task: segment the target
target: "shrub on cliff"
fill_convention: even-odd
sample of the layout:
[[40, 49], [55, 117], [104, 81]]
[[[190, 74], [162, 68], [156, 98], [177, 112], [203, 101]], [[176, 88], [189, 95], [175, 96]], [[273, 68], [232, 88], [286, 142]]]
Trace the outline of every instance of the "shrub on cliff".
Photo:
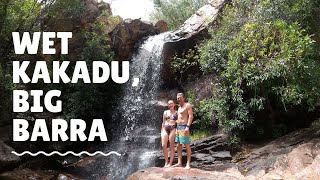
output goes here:
[[[110, 80], [105, 83], [101, 84], [86, 84], [81, 81], [76, 84], [69, 84], [67, 87], [67, 92], [64, 96], [66, 104], [67, 104], [64, 113], [67, 118], [72, 117], [81, 117], [88, 118], [104, 116], [109, 115], [112, 110], [112, 106], [116, 98], [120, 91], [120, 85], [117, 84]], [[81, 54], [81, 61], [86, 61], [90, 75], [92, 72], [92, 61], [106, 61], [109, 65], [114, 59], [114, 55], [107, 41], [108, 36], [104, 30], [106, 29], [105, 25], [100, 22], [101, 21], [96, 21], [92, 26], [92, 32], [84, 32], [84, 34], [86, 41], [84, 45], [83, 50]]]
[[[214, 114], [219, 123], [220, 127], [232, 133], [232, 142], [238, 142], [238, 135], [245, 132], [246, 136], [255, 134], [261, 137], [280, 136], [295, 128], [308, 124], [306, 117], [313, 113], [320, 100], [320, 81], [319, 76], [320, 70], [319, 42], [313, 40], [319, 40], [319, 25], [316, 21], [320, 5], [320, 1], [306, 0], [263, 0], [259, 1], [239, 0], [233, 0], [227, 4], [218, 20], [210, 30], [211, 37], [200, 44], [195, 51], [196, 58], [191, 57], [178, 59], [180, 63], [191, 64], [190, 59], [196, 59], [201, 70], [206, 74], [213, 74], [220, 80], [214, 84], [213, 99], [207, 99], [197, 106], [195, 113], [204, 114], [204, 119], [209, 114]], [[184, 72], [183, 66], [176, 66], [174, 70], [178, 72]], [[294, 114], [302, 114], [300, 120], [298, 117], [292, 118]], [[251, 133], [247, 133], [249, 129]]]
[[[273, 111], [290, 108], [294, 106], [308, 107], [310, 110], [314, 109], [315, 105], [320, 99], [320, 82], [319, 78], [320, 72], [320, 65], [315, 55], [314, 42], [309, 35], [304, 35], [303, 30], [295, 23], [289, 25], [282, 21], [275, 21], [277, 22], [264, 24], [252, 23], [244, 25], [237, 37], [232, 40], [228, 45], [228, 60], [226, 64], [226, 68], [221, 75], [222, 81], [221, 92], [217, 97], [217, 102], [218, 118], [221, 125], [230, 131], [236, 131], [239, 129], [244, 129], [250, 122], [254, 121], [254, 113], [265, 109], [272, 115]], [[270, 121], [275, 121], [276, 120], [271, 117]]]
[[151, 15], [151, 19], [156, 20], [154, 21], [163, 20], [168, 23], [168, 28], [171, 30], [175, 29], [184, 23], [185, 19], [186, 20], [192, 15], [201, 7], [208, 1], [206, 0], [154, 0], [155, 10], [155, 12]]
[[216, 73], [220, 79], [220, 83], [215, 90], [213, 101], [214, 110], [221, 126], [230, 132], [239, 132], [246, 129], [254, 124], [263, 124], [252, 129], [257, 133], [264, 134], [269, 131], [280, 136], [286, 132], [289, 125], [281, 121], [281, 112], [296, 108], [312, 111], [320, 99], [320, 85], [319, 77], [320, 69], [319, 54], [316, 49], [316, 45], [309, 34], [316, 31], [313, 17], [315, 10], [319, 5], [318, 1], [304, 0], [295, 0], [289, 1], [277, 0], [273, 1], [267, 0], [260, 1], [234, 0], [231, 4], [227, 5], [220, 20], [218, 25], [211, 30], [212, 37], [201, 44], [199, 50], [200, 54], [199, 63], [204, 73]]

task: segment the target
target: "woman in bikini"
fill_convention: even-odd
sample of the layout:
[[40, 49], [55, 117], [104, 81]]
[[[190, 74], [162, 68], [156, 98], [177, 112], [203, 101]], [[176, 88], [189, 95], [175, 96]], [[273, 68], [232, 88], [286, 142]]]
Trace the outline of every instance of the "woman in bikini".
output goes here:
[[[165, 164], [164, 167], [171, 167], [173, 162], [175, 151], [174, 152], [175, 134], [175, 129], [177, 117], [177, 112], [175, 109], [175, 105], [173, 101], [169, 99], [168, 104], [169, 110], [164, 111], [163, 116], [163, 120], [161, 132], [161, 136], [162, 148], [164, 155], [165, 160]], [[170, 148], [170, 163], [168, 160], [168, 155], [167, 144], [169, 140]]]

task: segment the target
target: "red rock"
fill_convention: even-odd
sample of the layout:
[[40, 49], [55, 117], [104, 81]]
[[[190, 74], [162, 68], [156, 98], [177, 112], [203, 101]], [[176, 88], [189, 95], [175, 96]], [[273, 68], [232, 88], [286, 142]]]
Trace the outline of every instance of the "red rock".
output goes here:
[[178, 179], [192, 179], [211, 180], [215, 179], [232, 180], [239, 180], [244, 179], [244, 177], [238, 170], [234, 169], [230, 169], [224, 172], [210, 171], [206, 171], [192, 168], [188, 170], [187, 170], [183, 168], [176, 167], [178, 168], [163, 168], [151, 167], [153, 168], [149, 168], [141, 170], [140, 170], [133, 174], [128, 177], [127, 180], [157, 180]]
[[117, 60], [121, 61], [126, 60], [130, 60], [135, 51], [135, 44], [143, 38], [152, 35], [158, 34], [159, 32], [153, 25], [152, 23], [142, 21], [139, 19], [126, 19], [117, 25], [110, 34], [111, 38], [112, 46], [115, 52]]
[[168, 26], [166, 22], [162, 20], [160, 20], [155, 24], [155, 28], [159, 30], [161, 34], [162, 33], [168, 31]]

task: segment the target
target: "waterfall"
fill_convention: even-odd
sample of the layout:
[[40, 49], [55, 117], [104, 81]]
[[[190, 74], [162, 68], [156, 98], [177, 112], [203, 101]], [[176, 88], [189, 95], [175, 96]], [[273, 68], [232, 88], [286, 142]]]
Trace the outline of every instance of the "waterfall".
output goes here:
[[139, 82], [137, 86], [132, 86], [133, 81], [126, 83], [124, 90], [122, 99], [119, 102], [113, 120], [117, 126], [119, 137], [112, 145], [114, 150], [121, 152], [124, 156], [118, 157], [114, 156], [111, 163], [105, 168], [109, 168], [108, 173], [108, 177], [111, 179], [125, 179], [130, 174], [140, 169], [155, 165], [152, 157], [154, 153], [160, 150], [160, 126], [162, 118], [162, 113], [157, 112], [157, 106], [159, 107], [157, 99], [159, 87], [161, 81], [160, 76], [162, 62], [162, 50], [168, 36], [169, 32], [153, 36], [149, 37], [140, 47], [137, 53], [130, 62], [130, 79], [139, 78]]

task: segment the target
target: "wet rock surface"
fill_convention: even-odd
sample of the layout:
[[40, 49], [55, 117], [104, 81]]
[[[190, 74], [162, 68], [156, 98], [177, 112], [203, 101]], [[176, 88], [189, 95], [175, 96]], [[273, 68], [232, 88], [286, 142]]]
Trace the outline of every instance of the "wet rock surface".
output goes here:
[[1, 174], [0, 175], [0, 179], [13, 180], [23, 180], [27, 179], [40, 180], [49, 180], [47, 179], [56, 180], [78, 180], [85, 179], [83, 178], [66, 173], [52, 170], [32, 170], [28, 168], [18, 168], [14, 170], [9, 172], [5, 172]]
[[11, 153], [14, 149], [6, 144], [4, 142], [0, 141], [0, 171], [6, 170], [14, 167], [20, 163], [21, 159], [17, 156]]

